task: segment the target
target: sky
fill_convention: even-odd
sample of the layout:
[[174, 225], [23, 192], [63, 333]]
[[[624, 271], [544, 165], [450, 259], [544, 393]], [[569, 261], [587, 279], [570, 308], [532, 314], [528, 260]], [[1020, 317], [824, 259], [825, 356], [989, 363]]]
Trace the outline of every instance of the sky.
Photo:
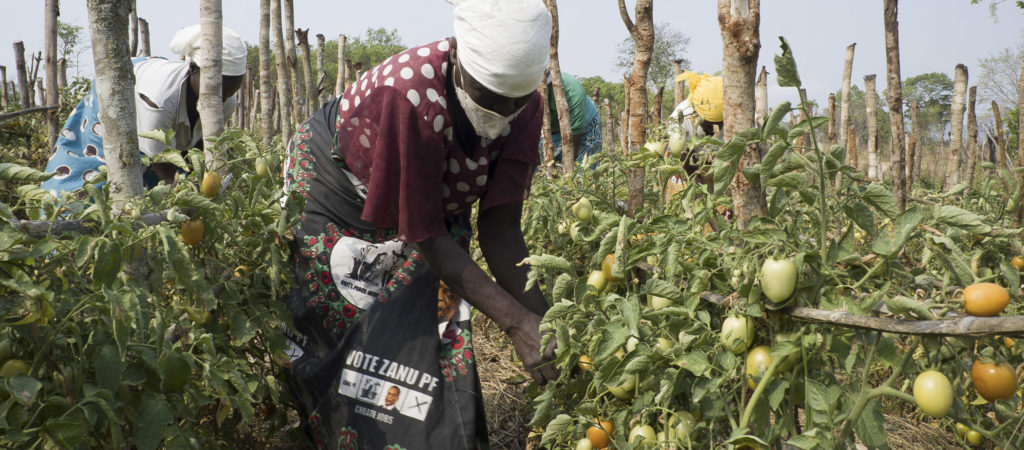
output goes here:
[[[852, 83], [862, 88], [864, 75], [878, 74], [879, 91], [883, 90], [886, 69], [881, 0], [770, 0], [762, 2], [760, 35], [762, 43], [758, 64], [766, 66], [769, 73], [769, 105], [798, 98], [794, 88], [779, 88], [773, 74], [773, 56], [780, 53], [778, 36], [787, 37], [809, 98], [825, 106], [828, 93], [840, 90], [846, 46], [856, 43]], [[978, 60], [1024, 41], [1024, 13], [1007, 0], [1000, 4], [994, 19], [987, 4], [971, 5], [969, 0], [903, 0], [899, 12], [902, 79], [929, 72], [944, 72], [952, 78], [955, 65], [962, 63], [968, 66], [970, 85], [976, 83]], [[368, 28], [397, 29], [405, 46], [415, 46], [452, 35], [452, 7], [443, 0], [295, 0], [295, 26], [311, 29], [310, 36], [321, 33], [334, 40], [340, 32], [350, 37], [363, 35]], [[620, 81], [624, 71], [615, 67], [617, 45], [629, 37], [614, 0], [562, 0], [558, 2], [560, 27], [559, 55], [562, 70], [580, 76], [600, 76], [609, 81]], [[686, 69], [711, 73], [721, 70], [722, 48], [715, 0], [653, 0], [654, 19], [691, 38], [684, 57], [693, 64]], [[0, 28], [0, 65], [8, 65], [8, 79], [14, 79], [12, 42], [23, 39], [27, 51], [39, 51], [43, 44], [43, 0], [0, 0], [0, 5], [21, 5], [4, 9], [10, 16]], [[140, 17], [149, 20], [153, 55], [168, 56], [168, 41], [179, 28], [198, 23], [198, 0], [137, 0]], [[259, 0], [223, 0], [224, 23], [253, 45], [259, 44]], [[60, 20], [89, 29], [85, 0], [62, 0]], [[91, 51], [81, 55], [81, 75], [92, 75]], [[632, 15], [635, 0], [625, 1]]]

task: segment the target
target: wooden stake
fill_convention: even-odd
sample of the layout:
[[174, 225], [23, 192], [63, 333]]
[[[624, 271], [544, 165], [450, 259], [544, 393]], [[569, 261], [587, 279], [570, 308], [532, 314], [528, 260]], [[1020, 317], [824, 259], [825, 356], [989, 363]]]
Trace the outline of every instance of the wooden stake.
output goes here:
[[304, 91], [307, 96], [303, 99], [306, 104], [304, 108], [308, 115], [315, 111], [318, 103], [318, 98], [314, 83], [311, 65], [311, 57], [308, 36], [309, 28], [305, 30], [295, 29], [296, 37], [299, 43], [299, 47], [302, 52], [300, 59], [305, 87]]
[[978, 126], [975, 112], [976, 96], [977, 86], [971, 86], [968, 91], [967, 114], [967, 134], [968, 138], [967, 149], [968, 153], [967, 178], [968, 187], [973, 187], [978, 154]]
[[276, 54], [275, 60], [277, 71], [278, 85], [277, 83], [279, 116], [282, 135], [282, 142], [287, 142], [292, 134], [292, 92], [290, 73], [286, 62], [287, 56], [285, 49], [284, 35], [281, 18], [281, 0], [272, 0], [271, 7], [271, 32], [274, 37], [274, 50]]
[[346, 37], [344, 34], [338, 34], [338, 62], [337, 77], [334, 92], [334, 97], [341, 97], [346, 86], [347, 70], [347, 61], [345, 57]]
[[274, 105], [274, 91], [271, 85], [270, 55], [272, 51], [270, 47], [270, 14], [271, 0], [260, 0], [259, 41], [259, 62], [260, 84], [261, 126], [264, 150], [270, 150], [272, 145], [275, 126], [273, 109]]
[[318, 50], [317, 57], [317, 63], [316, 90], [319, 101], [318, 104], [326, 103], [329, 100], [329, 96], [326, 87], [325, 54], [325, 36], [322, 34], [316, 34]]
[[947, 181], [946, 188], [950, 188], [960, 182], [961, 163], [960, 156], [962, 144], [964, 115], [968, 80], [968, 71], [966, 66], [962, 64], [956, 64], [951, 105], [950, 144], [948, 159], [950, 165], [947, 170]]
[[150, 37], [150, 33], [147, 19], [140, 18], [139, 21], [140, 43], [138, 51], [138, 56], [143, 56], [147, 57], [151, 56]]
[[852, 67], [856, 43], [852, 43], [846, 49], [842, 82], [840, 112], [839, 135], [839, 145], [848, 148], [847, 143], [848, 136], [845, 133], [849, 127], [851, 121], [850, 116], [850, 88], [852, 73]]
[[[58, 0], [46, 0], [46, 9], [44, 29], [45, 33], [45, 42], [44, 46], [46, 57], [46, 96], [43, 105], [54, 106], [59, 104], [60, 89], [58, 79], [57, 36], [57, 22], [59, 14]], [[60, 131], [59, 119], [56, 114], [47, 114], [48, 149], [53, 149]]]
[[29, 82], [28, 73], [26, 69], [25, 55], [25, 51], [23, 42], [19, 40], [13, 43], [16, 70], [20, 105], [21, 109], [26, 109], [32, 106], [29, 91]]

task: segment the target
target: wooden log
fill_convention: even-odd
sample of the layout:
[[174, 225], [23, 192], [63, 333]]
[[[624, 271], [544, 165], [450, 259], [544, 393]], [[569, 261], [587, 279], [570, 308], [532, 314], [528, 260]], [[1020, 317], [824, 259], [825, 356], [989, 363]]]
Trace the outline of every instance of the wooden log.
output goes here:
[[338, 63], [337, 76], [334, 94], [335, 97], [340, 97], [343, 93], [345, 86], [347, 66], [346, 65], [347, 61], [345, 57], [346, 36], [343, 34], [338, 34]]
[[29, 83], [28, 72], [26, 68], [24, 44], [21, 40], [13, 42], [13, 47], [15, 55], [15, 64], [17, 76], [19, 99], [19, 104], [22, 109], [26, 109], [31, 107], [31, 99], [29, 95]]
[[[96, 232], [98, 224], [92, 221], [78, 220], [15, 220], [10, 222], [14, 227], [29, 237], [36, 239], [40, 239], [50, 236], [59, 236], [67, 233], [86, 234]], [[142, 215], [133, 225], [134, 229], [154, 226], [161, 223], [166, 222], [169, 210]], [[183, 208], [178, 213], [190, 218], [198, 212], [198, 208]]]
[[143, 56], [147, 57], [151, 56], [150, 37], [150, 33], [147, 19], [140, 18], [139, 21], [140, 42], [138, 52], [138, 56]]
[[[980, 317], [968, 316], [948, 319], [926, 320], [906, 320], [893, 318], [856, 315], [842, 310], [823, 310], [805, 307], [788, 307], [768, 313], [786, 315], [802, 321], [824, 323], [841, 327], [869, 330], [908, 335], [967, 337], [1002, 336], [1024, 336], [1024, 316], [1002, 317]], [[725, 306], [731, 304], [731, 298], [709, 292], [705, 292], [700, 295], [701, 300]]]
[[134, 57], [137, 55], [139, 44], [139, 20], [137, 8], [137, 0], [132, 0], [129, 17], [130, 29], [130, 55]]
[[2, 122], [9, 119], [28, 114], [45, 112], [52, 111], [59, 109], [59, 105], [53, 105], [51, 106], [43, 106], [24, 109], [8, 113], [0, 114], [0, 122]]

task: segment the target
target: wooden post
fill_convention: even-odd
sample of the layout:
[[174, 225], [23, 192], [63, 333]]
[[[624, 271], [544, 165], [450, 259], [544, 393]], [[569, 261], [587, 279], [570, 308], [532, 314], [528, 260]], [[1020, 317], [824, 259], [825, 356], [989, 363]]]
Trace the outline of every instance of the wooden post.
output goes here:
[[136, 115], [133, 68], [131, 63], [128, 30], [124, 25], [128, 18], [129, 0], [88, 0], [89, 27], [96, 74], [95, 85], [99, 106], [99, 119], [102, 124], [103, 148], [108, 169], [108, 179], [111, 186], [111, 197], [115, 200], [114, 209], [119, 212], [127, 199], [141, 198], [144, 192], [141, 161], [136, 128]]
[[133, 56], [137, 55], [139, 39], [139, 20], [137, 10], [137, 0], [132, 0], [130, 7], [129, 21], [130, 23], [130, 55]]
[[0, 110], [6, 110], [8, 107], [8, 92], [6, 72], [6, 66], [0, 65]]
[[151, 56], [150, 35], [148, 21], [145, 19], [140, 18], [139, 21], [140, 43], [138, 56], [143, 56], [147, 57]]
[[[638, 153], [646, 139], [645, 116], [647, 112], [647, 82], [654, 44], [653, 1], [649, 0], [637, 0], [634, 8], [635, 21], [630, 19], [624, 0], [619, 0], [618, 4], [621, 17], [634, 43], [634, 56], [632, 69], [630, 73], [629, 88], [625, 93], [629, 99], [629, 140], [628, 153]], [[632, 216], [643, 207], [645, 176], [643, 167], [629, 170], [627, 205], [627, 214]]]
[[294, 23], [294, 0], [282, 0], [283, 12], [283, 29], [287, 56], [285, 60], [287, 64], [289, 75], [292, 82], [292, 124], [301, 124], [305, 119], [305, 104], [306, 106], [305, 83], [303, 73], [299, 67], [296, 49], [296, 45], [294, 33], [295, 28]]
[[755, 120], [758, 125], [762, 124], [768, 115], [767, 96], [767, 72], [765, 66], [762, 66], [757, 78], [754, 96], [755, 96]]
[[903, 108], [902, 83], [900, 65], [898, 11], [897, 0], [884, 0], [883, 9], [886, 51], [887, 73], [887, 99], [890, 112], [890, 129], [891, 135], [890, 148], [895, 149], [891, 169], [893, 173], [894, 187], [894, 193], [899, 211], [905, 211], [908, 192], [908, 188], [905, 168], [906, 164], [905, 153], [901, 150], [905, 148], [905, 130], [903, 120]]
[[673, 72], [674, 100], [673, 108], [684, 100], [685, 100], [684, 92], [684, 81], [675, 81], [682, 72], [681, 65], [683, 61], [682, 59], [677, 59], [673, 61]]
[[338, 97], [342, 96], [345, 87], [347, 63], [345, 56], [346, 36], [343, 34], [338, 34], [338, 61], [337, 78], [333, 96]]
[[38, 104], [46, 107], [46, 90], [43, 79], [39, 78], [36, 78], [36, 83], [38, 95]]
[[22, 41], [18, 40], [13, 43], [17, 76], [19, 96], [20, 101], [19, 106], [23, 109], [31, 108], [31, 98], [29, 92], [29, 85], [30, 81], [28, 77], [28, 73], [26, 69], [25, 60], [24, 45]]
[[1006, 143], [1004, 138], [1001, 114], [999, 107], [996, 101], [994, 99], [991, 103], [994, 118], [996, 133], [996, 139], [998, 158], [998, 164], [1000, 168], [1009, 169], [1006, 158]]
[[[541, 139], [543, 155], [543, 160], [545, 165], [551, 167], [554, 163], [554, 148], [552, 134], [549, 102], [547, 93], [546, 82], [539, 90], [542, 107], [542, 120]], [[557, 176], [557, 172], [552, 173]]]
[[834, 93], [830, 93], [828, 99], [828, 120], [829, 118], [828, 124], [827, 137], [829, 146], [836, 144], [837, 140], [836, 119], [836, 102]]
[[[629, 141], [629, 122], [630, 100], [630, 96], [625, 94], [623, 109], [620, 120], [620, 143], [623, 149], [623, 154], [627, 156], [630, 152]], [[623, 81], [624, 92], [628, 93], [630, 89], [629, 81], [630, 77], [625, 75]]]
[[575, 160], [575, 138], [572, 133], [570, 113], [560, 69], [558, 52], [559, 24], [556, 0], [546, 0], [546, 4], [551, 16], [552, 28], [550, 38], [550, 57], [549, 62], [551, 91], [554, 98], [558, 117], [559, 131], [561, 142], [562, 169], [564, 173], [569, 174], [573, 173]]
[[281, 17], [281, 0], [272, 0], [271, 7], [271, 32], [275, 38], [274, 48], [276, 55], [275, 60], [278, 80], [277, 89], [279, 98], [277, 103], [280, 111], [279, 119], [281, 124], [282, 142], [286, 143], [292, 134], [292, 117], [293, 117], [291, 96], [292, 92], [290, 73], [286, 62], [287, 56], [285, 50], [284, 35]]
[[318, 51], [317, 56], [317, 64], [316, 89], [318, 101], [317, 105], [327, 102], [329, 100], [326, 88], [325, 54], [325, 36], [322, 34], [316, 34]]
[[300, 29], [295, 30], [296, 35], [302, 55], [300, 59], [305, 87], [304, 91], [306, 95], [303, 99], [306, 104], [304, 109], [306, 110], [308, 115], [315, 111], [317, 106], [317, 93], [314, 87], [314, 80], [312, 75], [310, 49], [308, 37], [309, 28], [304, 31]]
[[[761, 45], [759, 36], [760, 14], [760, 0], [718, 0], [718, 17], [723, 45], [723, 67], [722, 72], [723, 84], [723, 139], [728, 141], [740, 131], [754, 126], [755, 114], [755, 74], [758, 53]], [[745, 169], [760, 163], [760, 150], [758, 144], [747, 145], [731, 184], [731, 188], [737, 228], [746, 229], [753, 217], [767, 217], [767, 204], [759, 182], [749, 180], [741, 173]]]
[[877, 123], [877, 103], [878, 97], [876, 89], [876, 74], [864, 75], [866, 117], [867, 121], [867, 158], [868, 162], [867, 177], [871, 179], [880, 180], [884, 177], [880, 170], [879, 157]]
[[851, 122], [848, 127], [847, 131], [849, 138], [847, 142], [848, 152], [851, 154], [850, 159], [850, 165], [855, 168], [860, 169], [858, 150], [857, 146], [855, 130], [855, 125]]
[[58, 62], [57, 85], [59, 90], [62, 91], [67, 88], [67, 61], [65, 58], [61, 58]]
[[[46, 87], [46, 96], [44, 106], [55, 106], [59, 104], [60, 89], [58, 85], [57, 38], [57, 19], [59, 15], [58, 0], [46, 0], [45, 6], [46, 10], [44, 27], [45, 35]], [[56, 112], [47, 113], [48, 149], [53, 150], [60, 130], [60, 124]]]
[[968, 91], [967, 114], [967, 133], [968, 141], [967, 143], [968, 159], [966, 179], [969, 188], [973, 187], [978, 154], [978, 125], [975, 111], [977, 86], [971, 86]]
[[224, 164], [224, 157], [214, 150], [214, 140], [224, 132], [224, 119], [222, 90], [223, 20], [221, 0], [200, 0], [200, 19], [201, 27], [200, 44], [203, 51], [203, 58], [199, 61], [200, 73], [200, 89], [197, 107], [202, 125], [206, 169], [210, 171], [221, 171]]
[[604, 98], [602, 104], [602, 114], [604, 118], [604, 125], [602, 128], [602, 138], [603, 146], [607, 146], [610, 151], [614, 151], [615, 146], [614, 143], [615, 136], [613, 128], [614, 120], [612, 113], [609, 98]]
[[907, 148], [907, 177], [908, 185], [912, 185], [916, 179], [915, 177], [920, 177], [920, 168], [917, 163], [917, 144], [920, 140], [919, 123], [917, 116], [919, 106], [917, 100], [911, 103], [911, 134]]
[[664, 86], [660, 86], [657, 91], [654, 97], [652, 106], [650, 114], [650, 121], [652, 126], [656, 126], [660, 125], [661, 121], [662, 104], [663, 100], [664, 90]]
[[272, 51], [270, 47], [270, 14], [271, 0], [260, 0], [259, 43], [260, 102], [261, 106], [261, 128], [265, 152], [271, 149], [274, 134], [273, 93], [271, 82], [270, 56]]
[[952, 187], [960, 182], [961, 163], [960, 157], [962, 142], [964, 113], [965, 107], [968, 78], [968, 70], [964, 64], [956, 64], [953, 89], [953, 95], [951, 105], [950, 144], [950, 148], [948, 157], [950, 165], [947, 171], [947, 188]]
[[846, 132], [849, 126], [851, 120], [850, 103], [850, 89], [852, 73], [852, 67], [856, 43], [852, 43], [846, 49], [842, 82], [840, 112], [839, 137], [839, 145], [848, 149]]

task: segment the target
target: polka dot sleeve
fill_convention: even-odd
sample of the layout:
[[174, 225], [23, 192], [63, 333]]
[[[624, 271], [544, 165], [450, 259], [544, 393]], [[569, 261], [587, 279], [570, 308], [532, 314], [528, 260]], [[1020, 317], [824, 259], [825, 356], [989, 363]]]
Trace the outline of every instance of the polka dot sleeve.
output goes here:
[[527, 107], [512, 121], [509, 134], [504, 137], [505, 144], [492, 170], [491, 180], [480, 203], [480, 209], [484, 210], [497, 205], [524, 201], [530, 188], [533, 174], [540, 161], [537, 149], [540, 138], [543, 115], [540, 105], [540, 95], [534, 95]]

